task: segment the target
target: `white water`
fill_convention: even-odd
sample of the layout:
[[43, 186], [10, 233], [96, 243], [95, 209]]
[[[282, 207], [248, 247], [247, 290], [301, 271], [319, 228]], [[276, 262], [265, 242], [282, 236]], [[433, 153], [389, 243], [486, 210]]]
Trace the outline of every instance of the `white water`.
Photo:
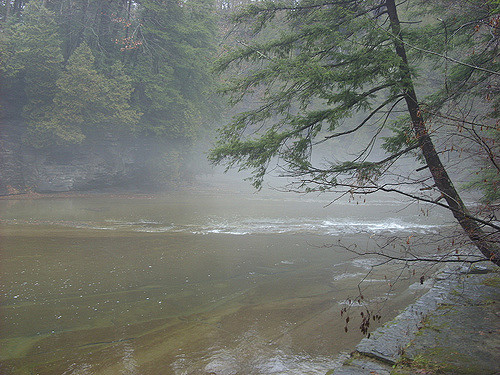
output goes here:
[[412, 233], [416, 232], [422, 234], [436, 233], [441, 226], [413, 223], [394, 218], [376, 221], [340, 219], [330, 218], [326, 220], [319, 218], [283, 218], [279, 219], [267, 218], [253, 218], [237, 217], [230, 220], [220, 217], [213, 217], [205, 223], [196, 225], [180, 225], [172, 223], [144, 221], [130, 222], [111, 220], [101, 223], [58, 223], [61, 225], [72, 226], [79, 228], [102, 230], [122, 230], [135, 232], [158, 233], [222, 234], [237, 235], [260, 234], [278, 234], [282, 233], [299, 234], [332, 235], [365, 233], [369, 234]]

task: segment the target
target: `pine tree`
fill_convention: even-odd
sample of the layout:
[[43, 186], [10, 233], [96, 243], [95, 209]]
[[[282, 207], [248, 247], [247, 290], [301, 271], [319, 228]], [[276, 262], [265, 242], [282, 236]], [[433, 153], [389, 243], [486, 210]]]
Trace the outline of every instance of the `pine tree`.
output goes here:
[[68, 61], [66, 68], [57, 81], [57, 92], [54, 98], [52, 111], [46, 120], [41, 122], [31, 129], [30, 136], [32, 143], [41, 146], [49, 145], [54, 142], [60, 145], [80, 144], [86, 137], [99, 135], [109, 132], [133, 132], [140, 118], [140, 113], [130, 108], [129, 101], [132, 88], [130, 82], [130, 78], [123, 73], [122, 65], [118, 64], [112, 67], [113, 77], [107, 77], [97, 72], [94, 66], [94, 58], [90, 49], [86, 43], [82, 43], [75, 51]]
[[[210, 154], [212, 162], [253, 170], [253, 184], [259, 188], [270, 166], [281, 168], [284, 175], [294, 178], [297, 187], [306, 190], [336, 191], [343, 189], [352, 193], [367, 194], [379, 191], [394, 192], [449, 209], [472, 241], [487, 259], [500, 264], [500, 250], [491, 233], [500, 229], [496, 223], [472, 215], [465, 206], [451, 180], [435, 146], [429, 120], [433, 113], [445, 107], [449, 101], [440, 91], [425, 107], [419, 100], [415, 86], [419, 81], [416, 70], [423, 58], [436, 55], [446, 62], [468, 67], [470, 73], [455, 78], [455, 94], [459, 96], [478, 74], [498, 75], [498, 62], [488, 50], [464, 63], [441, 52], [429, 53], [427, 41], [434, 39], [427, 24], [419, 29], [414, 22], [400, 23], [401, 7], [408, 14], [406, 6], [395, 4], [394, 0], [379, 1], [335, 0], [331, 1], [304, 0], [296, 2], [267, 1], [251, 4], [235, 16], [235, 22], [250, 21], [250, 31], [262, 35], [273, 21], [281, 21], [279, 37], [273, 38], [258, 38], [248, 41], [240, 41], [241, 47], [228, 53], [217, 65], [220, 72], [250, 62], [250, 70], [246, 74], [232, 77], [225, 90], [237, 102], [253, 91], [263, 92], [258, 107], [236, 115], [233, 122], [221, 129], [219, 141]], [[314, 153], [320, 144], [336, 139], [350, 138], [363, 128], [369, 128], [372, 136], [367, 144], [360, 147], [358, 153], [350, 159], [319, 164], [315, 162]], [[399, 159], [414, 155], [423, 166], [404, 178], [390, 171]], [[474, 9], [486, 20], [495, 17], [485, 2], [471, 1]], [[377, 158], [371, 151], [382, 142], [388, 154]], [[396, 123], [394, 113], [402, 111], [408, 115]], [[360, 114], [364, 116], [356, 124], [349, 120]], [[408, 190], [414, 184], [421, 184], [422, 189]], [[393, 124], [393, 135], [388, 134], [388, 124]], [[498, 26], [492, 30], [498, 35]]]
[[192, 1], [181, 4], [171, 0], [149, 0], [141, 3], [141, 47], [130, 52], [134, 61], [134, 68], [130, 73], [134, 77], [135, 87], [134, 100], [144, 113], [143, 120], [144, 132], [174, 139], [189, 141], [195, 138], [199, 128], [210, 112], [210, 105], [207, 99], [207, 90], [213, 80], [209, 72], [209, 60], [214, 49], [215, 31], [215, 23], [211, 16], [212, 10], [210, 1]]
[[62, 69], [63, 57], [61, 49], [62, 42], [59, 36], [54, 14], [45, 8], [41, 1], [35, 0], [29, 3], [24, 10], [22, 22], [16, 24], [7, 32], [8, 36], [4, 53], [7, 76], [8, 75], [19, 81], [24, 90], [26, 97], [26, 102], [23, 109], [23, 116], [29, 125], [33, 125], [49, 112], [56, 90], [56, 82]]

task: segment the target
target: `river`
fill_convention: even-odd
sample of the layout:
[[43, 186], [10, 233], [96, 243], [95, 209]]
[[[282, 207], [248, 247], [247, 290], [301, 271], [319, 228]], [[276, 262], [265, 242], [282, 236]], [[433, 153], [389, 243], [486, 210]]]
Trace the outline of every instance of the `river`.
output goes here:
[[[337, 365], [362, 337], [358, 327], [363, 304], [383, 316], [381, 322], [373, 322], [371, 328], [391, 318], [401, 309], [420, 295], [420, 273], [386, 265], [372, 269], [380, 260], [373, 256], [359, 258], [336, 243], [368, 250], [379, 235], [400, 237], [399, 242], [442, 231], [443, 217], [435, 213], [429, 216], [423, 208], [395, 201], [346, 202], [329, 204], [325, 197], [289, 195], [184, 192], [158, 196], [123, 196], [101, 195], [0, 201], [1, 267], [0, 292], [0, 374], [218, 374], [323, 374]], [[352, 320], [345, 333], [345, 316], [339, 313], [347, 306]], [[361, 278], [362, 300], [357, 300]]]

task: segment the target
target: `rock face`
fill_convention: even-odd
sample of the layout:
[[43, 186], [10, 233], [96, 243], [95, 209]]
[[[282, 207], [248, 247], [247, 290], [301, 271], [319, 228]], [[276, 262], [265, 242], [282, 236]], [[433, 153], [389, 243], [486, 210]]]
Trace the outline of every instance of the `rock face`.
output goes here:
[[17, 128], [8, 129], [3, 123], [0, 128], [0, 195], [14, 194], [25, 191], [25, 183], [23, 173], [23, 165], [21, 145], [21, 135], [16, 130]]
[[32, 149], [23, 156], [24, 164], [24, 176], [26, 184], [37, 192], [56, 192], [90, 190], [98, 188], [118, 186], [123, 183], [133, 175], [135, 167], [134, 149], [128, 145], [122, 145], [110, 136], [89, 145], [78, 146], [69, 149], [46, 152], [41, 152]]
[[25, 145], [22, 141], [22, 131], [17, 127], [13, 126], [9, 127], [2, 125], [0, 136], [0, 195], [7, 195], [23, 193], [29, 191], [42, 193], [53, 192], [80, 191], [103, 188], [128, 186], [132, 181], [141, 181], [143, 185], [147, 185], [147, 179], [143, 178], [147, 165], [145, 153], [151, 152], [151, 147], [147, 145], [145, 140], [136, 140], [128, 142], [120, 142], [110, 135], [80, 145], [65, 149], [41, 150]]

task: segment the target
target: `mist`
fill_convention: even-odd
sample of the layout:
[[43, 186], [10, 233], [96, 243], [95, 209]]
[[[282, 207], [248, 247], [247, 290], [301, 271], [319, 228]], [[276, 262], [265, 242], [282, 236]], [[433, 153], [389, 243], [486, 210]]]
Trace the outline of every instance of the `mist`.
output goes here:
[[[474, 295], [474, 309], [491, 309], [490, 314], [466, 311], [470, 342], [488, 348], [498, 278], [488, 276], [483, 263], [498, 264], [498, 11], [492, 3], [447, 2], [182, 0], [5, 0], [0, 2], [0, 373], [13, 375], [337, 375], [359, 342], [378, 336], [392, 344], [394, 366], [429, 374], [445, 365], [411, 368], [429, 363], [421, 356], [397, 362], [417, 338], [415, 332], [427, 322], [421, 312], [470, 308], [469, 296], [459, 297], [461, 290]], [[364, 372], [388, 372], [387, 356]], [[470, 271], [485, 277], [477, 285], [467, 286]], [[434, 346], [449, 331], [431, 328]], [[398, 334], [384, 334], [384, 327], [398, 327]], [[439, 310], [439, 302], [459, 301]]]

